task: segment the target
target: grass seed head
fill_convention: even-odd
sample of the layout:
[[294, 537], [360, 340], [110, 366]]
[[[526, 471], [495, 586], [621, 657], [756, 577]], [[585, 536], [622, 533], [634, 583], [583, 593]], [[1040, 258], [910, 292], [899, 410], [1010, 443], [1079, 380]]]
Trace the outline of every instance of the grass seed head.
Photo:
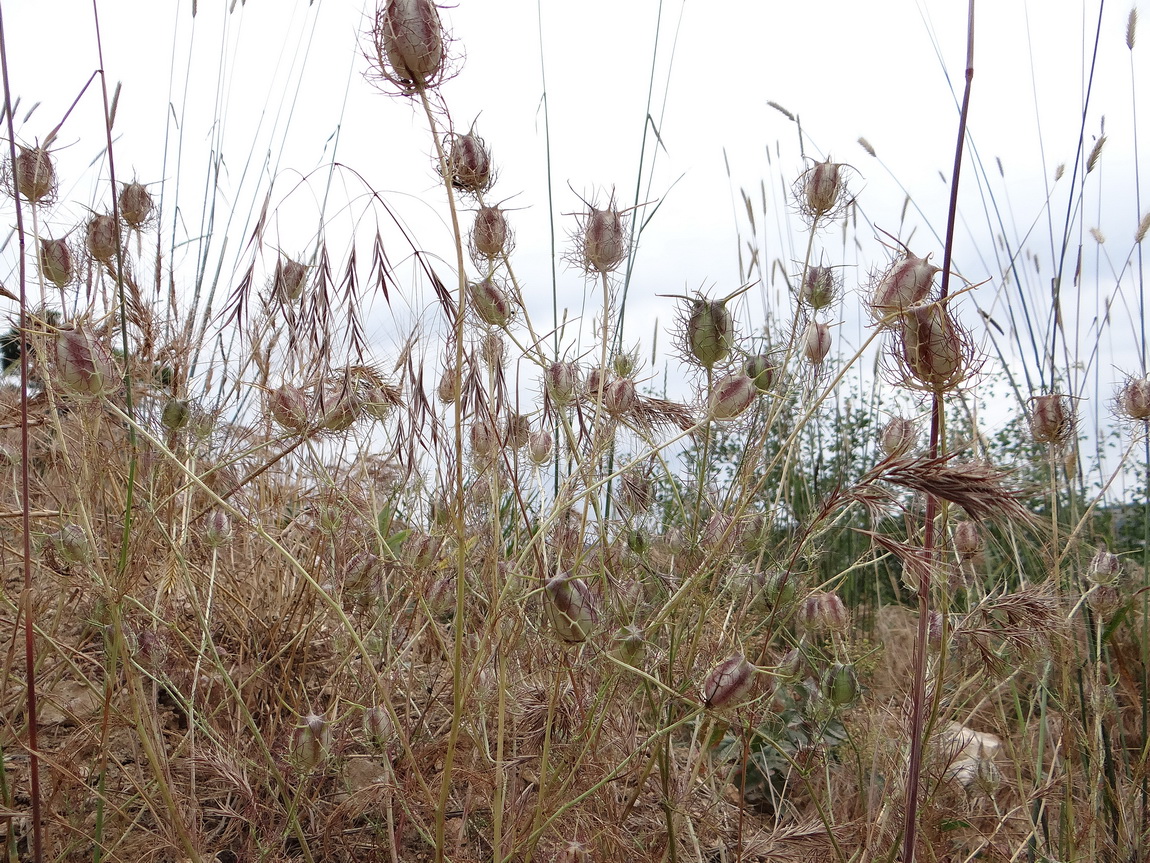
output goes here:
[[41, 147], [20, 147], [14, 162], [11, 166], [13, 185], [16, 191], [28, 201], [33, 204], [50, 201], [56, 190], [57, 182], [55, 169], [52, 157], [46, 149]]
[[745, 700], [754, 686], [756, 669], [744, 656], [741, 652], [737, 652], [713, 668], [705, 678], [702, 688], [702, 697], [704, 705], [709, 708], [718, 709], [737, 705]]
[[123, 186], [118, 201], [120, 216], [130, 228], [138, 230], [144, 227], [149, 221], [154, 211], [154, 203], [151, 195], [143, 184], [135, 182]]
[[60, 239], [49, 240], [39, 239], [39, 264], [42, 273], [46, 279], [58, 287], [64, 287], [74, 279], [75, 275], [72, 252], [66, 240]]

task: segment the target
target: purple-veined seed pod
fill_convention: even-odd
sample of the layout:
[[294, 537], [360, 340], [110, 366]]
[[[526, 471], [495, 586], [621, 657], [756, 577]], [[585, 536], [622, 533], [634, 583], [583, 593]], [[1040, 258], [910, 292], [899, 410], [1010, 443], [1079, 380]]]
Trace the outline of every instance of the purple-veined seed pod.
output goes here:
[[984, 550], [986, 546], [986, 542], [977, 523], [967, 520], [956, 524], [953, 531], [953, 546], [957, 555], [964, 560], [973, 558]]
[[1094, 584], [1085, 597], [1086, 603], [1097, 616], [1103, 620], [1109, 619], [1113, 614], [1121, 608], [1124, 603], [1121, 593], [1115, 585], [1109, 584]]
[[591, 852], [586, 843], [574, 840], [570, 840], [554, 857], [555, 863], [592, 863], [593, 858]]
[[491, 155], [483, 139], [472, 132], [462, 135], [456, 134], [449, 136], [447, 161], [451, 183], [455, 188], [474, 194], [479, 194], [489, 188], [494, 179]]
[[930, 649], [936, 651], [941, 649], [944, 629], [944, 618], [941, 612], [932, 609], [929, 613], [927, 629], [927, 642]]
[[273, 420], [287, 431], [299, 433], [305, 430], [310, 426], [308, 402], [306, 397], [302, 390], [294, 386], [284, 385], [267, 393], [267, 406]]
[[368, 551], [361, 551], [350, 557], [344, 567], [343, 586], [345, 592], [359, 596], [368, 595], [374, 591], [382, 573], [381, 561], [378, 556]]
[[879, 443], [882, 453], [889, 458], [896, 458], [906, 455], [918, 446], [920, 435], [918, 424], [911, 419], [899, 417], [892, 417], [884, 426], [880, 433]]
[[410, 90], [419, 91], [435, 86], [442, 76], [445, 60], [445, 37], [436, 6], [432, 0], [389, 0], [377, 11], [374, 32], [378, 69], [384, 77]]
[[99, 262], [110, 266], [114, 261], [120, 246], [120, 236], [119, 227], [113, 217], [107, 214], [94, 216], [87, 222], [85, 237], [85, 245], [92, 258]]
[[748, 358], [744, 365], [744, 372], [753, 382], [757, 390], [762, 393], [769, 392], [774, 382], [774, 377], [777, 367], [771, 356], [761, 353]]
[[620, 351], [615, 353], [611, 360], [611, 368], [614, 374], [618, 377], [625, 378], [633, 376], [639, 366], [638, 354], [637, 351]]
[[800, 294], [800, 300], [814, 310], [822, 310], [832, 305], [837, 297], [838, 285], [834, 269], [828, 266], [809, 266], [803, 279]]
[[233, 528], [229, 517], [226, 512], [220, 509], [214, 509], [206, 515], [203, 535], [205, 544], [212, 548], [222, 547], [231, 541], [233, 534]]
[[804, 212], [813, 217], [820, 217], [833, 212], [840, 205], [845, 187], [843, 165], [832, 162], [829, 158], [825, 161], [817, 163], [804, 173], [803, 178]]
[[493, 458], [499, 453], [500, 443], [498, 435], [492, 424], [485, 420], [479, 420], [472, 424], [469, 431], [469, 438], [473, 454], [478, 458], [486, 460]]
[[151, 195], [143, 184], [136, 182], [123, 185], [118, 200], [118, 207], [121, 218], [132, 229], [139, 230], [147, 224], [154, 211], [154, 203]]
[[547, 430], [542, 429], [532, 431], [529, 436], [528, 445], [528, 454], [530, 459], [535, 465], [542, 466], [549, 463], [553, 454], [554, 446], [551, 434]]
[[932, 392], [942, 392], [951, 389], [961, 381], [964, 375], [966, 341], [960, 328], [944, 304], [933, 303], [914, 307], [903, 316], [901, 334], [903, 360], [912, 376]]
[[337, 432], [346, 430], [352, 426], [363, 412], [363, 401], [349, 384], [344, 383], [320, 388], [316, 396], [316, 413], [319, 418], [316, 424], [321, 430]]
[[461, 383], [459, 376], [453, 364], [447, 364], [445, 368], [436, 389], [438, 399], [445, 404], [452, 404], [459, 398]]
[[1126, 382], [1118, 395], [1118, 408], [1120, 413], [1132, 420], [1143, 422], [1150, 421], [1150, 379], [1140, 378], [1135, 378]]
[[524, 414], [512, 413], [507, 416], [504, 427], [504, 440], [509, 447], [518, 450], [528, 445], [530, 438], [531, 427], [529, 418]]
[[588, 585], [580, 579], [573, 578], [569, 573], [563, 572], [548, 580], [544, 588], [544, 600], [547, 617], [557, 637], [564, 642], [580, 643], [586, 640], [598, 622], [599, 617], [596, 599]]
[[103, 344], [84, 324], [76, 323], [57, 330], [55, 340], [55, 352], [56, 380], [63, 391], [74, 394], [96, 396], [109, 392], [115, 385], [117, 376], [110, 353]]
[[293, 302], [301, 297], [306, 285], [307, 273], [307, 267], [302, 263], [291, 260], [280, 260], [277, 264], [274, 279], [275, 292], [282, 302]]
[[646, 648], [646, 642], [641, 628], [633, 624], [627, 624], [616, 632], [612, 639], [612, 647], [611, 654], [617, 659], [629, 665], [636, 666], [642, 658]]
[[849, 705], [859, 696], [859, 681], [853, 665], [841, 663], [836, 663], [826, 670], [822, 678], [820, 687], [822, 695], [834, 706], [839, 707]]
[[626, 225], [623, 216], [613, 203], [603, 209], [591, 208], [589, 213], [584, 216], [581, 235], [582, 255], [584, 267], [589, 272], [605, 273], [614, 271], [626, 257], [628, 245]]
[[580, 381], [580, 372], [577, 362], [555, 361], [544, 372], [544, 386], [551, 401], [560, 406], [564, 406], [570, 403], [577, 393]]
[[622, 416], [632, 411], [638, 403], [638, 395], [634, 381], [628, 378], [617, 378], [608, 383], [603, 393], [603, 404], [605, 409], [614, 416]]
[[715, 709], [735, 706], [744, 701], [754, 687], [756, 669], [739, 651], [713, 668], [704, 680], [702, 694], [704, 706]]
[[488, 278], [480, 282], [472, 282], [469, 286], [469, 293], [473, 309], [482, 321], [492, 326], [503, 327], [509, 322], [515, 310], [512, 301], [507, 292], [492, 279]]
[[1031, 401], [1029, 423], [1032, 436], [1035, 442], [1053, 444], [1063, 443], [1073, 435], [1075, 427], [1074, 412], [1072, 402], [1067, 396], [1059, 394], [1047, 394], [1035, 397]]
[[511, 232], [504, 212], [497, 206], [483, 206], [477, 211], [470, 237], [473, 256], [490, 260], [506, 253], [510, 244]]
[[841, 598], [833, 591], [823, 592], [819, 599], [819, 614], [822, 628], [832, 632], [845, 633], [850, 626], [850, 614]]
[[777, 614], [784, 610], [793, 602], [797, 592], [796, 579], [792, 574], [780, 569], [772, 569], [764, 573], [756, 574], [755, 584], [760, 585], [759, 594], [766, 606], [767, 610]]
[[378, 751], [385, 751], [395, 735], [392, 721], [386, 708], [381, 705], [376, 705], [364, 710], [362, 722], [363, 731], [370, 745]]
[[685, 324], [685, 340], [689, 355], [706, 368], [710, 368], [727, 357], [733, 348], [735, 324], [733, 316], [726, 304], [720, 300], [710, 300], [700, 297], [692, 300]]
[[1119, 556], [1104, 549], [1097, 552], [1090, 561], [1087, 572], [1089, 580], [1096, 584], [1113, 584], [1118, 581], [1123, 572], [1123, 565]]
[[744, 374], [734, 373], [725, 376], [715, 383], [710, 394], [710, 416], [717, 420], [733, 419], [745, 411], [755, 400], [759, 392], [753, 379]]
[[802, 629], [811, 632], [817, 632], [822, 628], [821, 603], [822, 591], [813, 591], [803, 599], [798, 608], [795, 615], [796, 621]]
[[717, 510], [710, 515], [703, 527], [700, 538], [700, 543], [710, 549], [732, 549], [738, 542], [738, 529], [735, 517], [721, 510]]
[[807, 326], [803, 336], [802, 348], [804, 357], [813, 364], [818, 365], [824, 361], [829, 353], [832, 343], [830, 328], [827, 323], [812, 321]]
[[906, 311], [926, 298], [931, 291], [934, 277], [941, 269], [929, 264], [929, 255], [921, 258], [908, 252], [901, 260], [895, 262], [880, 278], [871, 300], [871, 306], [879, 317]]
[[67, 242], [62, 239], [49, 240], [39, 239], [39, 263], [41, 272], [47, 280], [51, 282], [57, 287], [64, 287], [74, 279], [75, 273], [72, 252]]
[[298, 769], [304, 772], [313, 770], [326, 758], [331, 749], [332, 733], [330, 724], [322, 714], [311, 713], [304, 717], [302, 725], [296, 729], [292, 750], [292, 759]]
[[12, 168], [13, 185], [18, 193], [31, 203], [38, 203], [52, 197], [56, 188], [56, 174], [52, 157], [46, 149], [41, 147], [20, 147]]

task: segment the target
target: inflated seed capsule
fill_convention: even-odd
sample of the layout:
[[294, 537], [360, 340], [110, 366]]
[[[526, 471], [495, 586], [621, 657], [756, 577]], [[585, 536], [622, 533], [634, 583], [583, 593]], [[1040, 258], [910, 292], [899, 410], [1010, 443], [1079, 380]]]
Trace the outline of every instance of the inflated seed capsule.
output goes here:
[[706, 368], [710, 368], [728, 356], [734, 344], [734, 318], [726, 304], [721, 300], [709, 300], [700, 297], [692, 300], [686, 323], [686, 342], [690, 355]]
[[755, 668], [741, 653], [737, 652], [713, 668], [705, 678], [702, 688], [703, 703], [707, 708], [718, 709], [736, 705], [744, 700], [754, 687]]

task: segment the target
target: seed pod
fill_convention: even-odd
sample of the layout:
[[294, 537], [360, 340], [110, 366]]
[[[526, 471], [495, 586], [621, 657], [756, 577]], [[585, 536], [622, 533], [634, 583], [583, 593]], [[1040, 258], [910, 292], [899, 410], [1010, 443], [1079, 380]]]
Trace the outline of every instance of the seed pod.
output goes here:
[[604, 390], [603, 397], [604, 408], [612, 415], [618, 417], [628, 413], [634, 409], [638, 401], [638, 397], [634, 381], [628, 378], [617, 378], [609, 383]]
[[776, 366], [769, 354], [761, 353], [751, 357], [744, 363], [744, 372], [753, 382], [758, 391], [764, 393], [769, 391], [773, 384]]
[[899, 313], [924, 300], [932, 288], [934, 275], [941, 270], [929, 264], [929, 256], [920, 258], [907, 251], [905, 257], [893, 264], [889, 270], [880, 278], [871, 301], [871, 306], [879, 317], [884, 317], [892, 313]]
[[843, 180], [843, 166], [838, 163], [832, 163], [829, 158], [825, 161], [816, 164], [805, 172], [802, 179], [804, 202], [803, 210], [808, 216], [816, 218], [832, 213], [838, 206], [845, 187]]
[[153, 199], [144, 185], [137, 182], [123, 185], [118, 201], [119, 212], [125, 223], [131, 228], [139, 230], [147, 223], [153, 213], [154, 207]]
[[645, 555], [651, 546], [649, 534], [643, 527], [637, 527], [627, 532], [626, 538], [627, 542], [627, 546], [630, 551], [638, 555]]
[[627, 255], [627, 232], [622, 214], [612, 204], [601, 210], [593, 207], [583, 218], [581, 242], [584, 268], [589, 272], [604, 273], [614, 271]]
[[231, 541], [233, 530], [230, 518], [224, 510], [214, 509], [207, 515], [203, 534], [205, 543], [212, 548], [222, 547]]
[[481, 420], [471, 424], [469, 434], [472, 451], [477, 458], [485, 460], [493, 458], [497, 455], [500, 449], [500, 444], [495, 430], [489, 422]]
[[551, 434], [545, 430], [538, 430], [530, 432], [528, 446], [529, 457], [534, 464], [541, 466], [550, 462], [553, 451], [553, 442]]
[[573, 840], [568, 842], [555, 856], [555, 863], [591, 863], [592, 859], [591, 851], [585, 843]]
[[373, 34], [375, 43], [377, 67], [383, 76], [407, 90], [419, 91], [436, 85], [442, 75], [445, 57], [444, 48], [445, 37], [435, 4], [430, 0], [387, 0], [386, 5], [377, 12]]
[[720, 300], [708, 300], [700, 297], [692, 301], [685, 328], [686, 345], [691, 356], [706, 368], [710, 368], [727, 357], [733, 347], [734, 339], [734, 318], [724, 302]]
[[748, 408], [755, 400], [758, 394], [758, 390], [753, 380], [745, 374], [729, 374], [720, 379], [713, 387], [710, 396], [710, 416], [717, 420], [727, 420], [736, 417]]
[[325, 388], [321, 387], [317, 395], [316, 412], [319, 418], [315, 426], [323, 430], [336, 432], [343, 431], [351, 427], [363, 412], [363, 401], [349, 384], [343, 383]]
[[364, 733], [370, 745], [378, 751], [385, 751], [394, 735], [394, 728], [389, 714], [385, 707], [377, 705], [372, 707], [365, 709], [362, 722]]
[[801, 288], [800, 299], [814, 310], [819, 310], [829, 307], [836, 299], [838, 287], [834, 270], [827, 266], [811, 266], [807, 269]]
[[881, 430], [879, 442], [881, 451], [889, 458], [897, 458], [907, 454], [917, 446], [919, 441], [919, 431], [916, 423], [910, 419], [898, 417], [892, 417]]
[[56, 177], [52, 158], [46, 149], [39, 147], [29, 148], [21, 147], [12, 166], [12, 171], [15, 189], [29, 202], [38, 203], [51, 197], [56, 187]]
[[806, 328], [803, 338], [803, 353], [806, 359], [813, 364], [818, 365], [824, 361], [830, 350], [832, 342], [829, 325], [825, 323], [812, 321]]
[[504, 439], [507, 445], [517, 450], [527, 446], [530, 440], [530, 421], [527, 416], [513, 412], [506, 418], [504, 429]]
[[829, 668], [823, 675], [820, 688], [823, 696], [833, 705], [839, 707], [847, 705], [854, 701], [859, 693], [859, 682], [853, 665], [837, 663]]
[[821, 594], [819, 611], [823, 628], [829, 631], [843, 633], [849, 628], [850, 620], [849, 612], [841, 598], [835, 592], [831, 591]]
[[544, 375], [544, 385], [549, 397], [556, 405], [563, 406], [569, 404], [574, 397], [578, 388], [580, 380], [579, 366], [573, 362], [556, 361], [549, 366]]
[[39, 239], [39, 263], [41, 271], [45, 278], [58, 287], [63, 287], [72, 281], [75, 274], [71, 250], [67, 242], [63, 239], [49, 240]]
[[929, 613], [927, 629], [927, 642], [930, 649], [936, 651], [941, 649], [944, 629], [944, 617], [938, 610], [931, 610]]
[[754, 686], [756, 668], [741, 653], [737, 652], [716, 666], [707, 676], [702, 687], [703, 704], [708, 708], [717, 709], [736, 705], [744, 700]]
[[621, 351], [614, 354], [611, 361], [611, 368], [615, 375], [622, 378], [631, 377], [639, 366], [637, 352], [625, 352]]
[[472, 255], [491, 260], [507, 252], [510, 239], [510, 229], [503, 211], [496, 206], [483, 206], [477, 211], [471, 234]]
[[292, 750], [292, 760], [300, 770], [306, 772], [312, 770], [324, 760], [330, 750], [332, 741], [332, 729], [322, 714], [309, 714], [304, 718], [302, 727], [297, 728]]
[[572, 577], [569, 573], [562, 572], [550, 579], [544, 587], [546, 615], [557, 637], [566, 642], [577, 643], [585, 641], [597, 623], [599, 617], [595, 598], [590, 589], [583, 581]]
[[977, 523], [970, 521], [962, 521], [955, 525], [953, 535], [954, 550], [962, 559], [967, 560], [982, 552], [986, 548], [986, 543]]
[[765, 573], [758, 573], [755, 577], [755, 582], [761, 585], [760, 594], [769, 611], [779, 612], [787, 608], [794, 600], [796, 593], [796, 578], [784, 571], [776, 568]]
[[1120, 413], [1133, 420], [1144, 422], [1150, 421], [1150, 379], [1131, 379], [1124, 385], [1118, 396], [1118, 406]]
[[932, 392], [942, 392], [955, 386], [963, 378], [965, 340], [961, 331], [946, 307], [939, 302], [913, 308], [903, 316], [901, 332], [902, 356], [911, 375]]
[[507, 292], [492, 279], [488, 278], [480, 282], [472, 282], [469, 286], [469, 294], [473, 308], [480, 319], [491, 326], [504, 327], [510, 320], [513, 314], [514, 308]]
[[190, 418], [190, 408], [187, 400], [171, 399], [164, 405], [161, 415], [161, 422], [163, 426], [171, 431], [177, 431], [186, 426]]
[[274, 279], [274, 286], [277, 296], [284, 302], [292, 302], [300, 298], [306, 284], [307, 268], [304, 264], [291, 260], [280, 260], [277, 264]]
[[89, 220], [86, 227], [86, 247], [89, 253], [96, 261], [110, 266], [117, 254], [119, 247], [119, 228], [114, 218], [110, 215], [96, 215]]
[[1091, 559], [1088, 569], [1088, 577], [1094, 584], [1113, 585], [1122, 574], [1123, 570], [1122, 562], [1118, 555], [1109, 552], [1105, 550], [1100, 550]]
[[1059, 394], [1048, 394], [1031, 398], [1031, 410], [1029, 418], [1030, 429], [1035, 443], [1062, 444], [1073, 435], [1075, 426], [1073, 407], [1069, 397]]
[[90, 563], [95, 557], [87, 536], [81, 527], [73, 523], [67, 523], [59, 531], [49, 536], [55, 553], [61, 562], [72, 565], [80, 565]]
[[437, 396], [442, 403], [447, 404], [452, 404], [458, 399], [460, 392], [461, 381], [453, 365], [449, 364], [445, 368], [443, 373], [437, 386]]
[[104, 346], [84, 325], [78, 323], [57, 331], [55, 340], [56, 380], [63, 391], [80, 395], [100, 395], [109, 391], [114, 385], [116, 374], [110, 355]]
[[483, 139], [472, 132], [462, 135], [453, 135], [449, 138], [447, 163], [451, 181], [455, 188], [474, 194], [483, 193], [494, 180], [490, 153]]
[[289, 431], [298, 433], [307, 429], [310, 424], [307, 400], [302, 390], [292, 386], [285, 385], [268, 393], [267, 400], [268, 408], [274, 421]]
[[1111, 584], [1095, 584], [1086, 595], [1086, 603], [1099, 618], [1105, 620], [1111, 617], [1123, 604], [1123, 599], [1117, 587]]
[[624, 508], [631, 514], [635, 515], [648, 511], [654, 502], [654, 487], [646, 472], [636, 466], [627, 471], [620, 476], [615, 498], [617, 503]]
[[641, 629], [637, 625], [630, 624], [621, 628], [613, 637], [611, 654], [616, 658], [629, 665], [636, 666], [641, 659], [645, 651], [646, 643]]

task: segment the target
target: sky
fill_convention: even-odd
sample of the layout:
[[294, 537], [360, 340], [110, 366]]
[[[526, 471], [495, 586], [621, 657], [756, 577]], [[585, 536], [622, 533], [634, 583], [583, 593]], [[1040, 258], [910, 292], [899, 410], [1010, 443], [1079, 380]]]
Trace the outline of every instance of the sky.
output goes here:
[[[881, 229], [939, 261], [953, 155], [966, 46], [966, 5], [948, 0], [822, 0], [818, 2], [461, 0], [441, 12], [453, 36], [456, 75], [440, 90], [457, 129], [473, 127], [489, 144], [500, 175], [491, 195], [509, 208], [518, 241], [514, 261], [533, 320], [550, 323], [552, 284], [547, 135], [558, 256], [566, 255], [582, 200], [648, 204], [628, 298], [625, 343], [650, 350], [653, 330], [661, 330], [654, 376], [676, 366], [667, 336], [677, 305], [659, 294], [733, 294], [747, 279], [738, 261], [751, 233], [739, 189], [753, 198], [760, 260], [781, 262], [736, 305], [743, 334], [755, 332], [769, 310], [785, 317], [790, 304], [780, 273], [799, 269], [808, 238], [786, 192], [811, 159], [830, 156], [849, 165], [861, 223], [819, 235], [815, 253], [842, 268], [848, 293], [865, 284], [890, 256]], [[225, 294], [247, 265], [245, 243], [266, 190], [272, 188], [272, 244], [290, 256], [311, 253], [323, 207], [326, 239], [337, 261], [377, 220], [367, 190], [376, 190], [450, 274], [450, 234], [424, 116], [412, 101], [383, 94], [366, 78], [365, 36], [375, 4], [348, 0], [260, 0], [190, 3], [96, 2], [108, 89], [122, 83], [113, 132], [117, 175], [162, 191], [179, 282], [190, 285], [198, 269], [218, 275]], [[1081, 345], [1103, 347], [1092, 385], [1106, 391], [1139, 366], [1130, 305], [1138, 295], [1129, 269], [1133, 232], [1150, 196], [1136, 194], [1134, 88], [1147, 92], [1146, 63], [1124, 43], [1129, 5], [1106, 4], [1099, 24], [1096, 2], [978, 3], [968, 161], [964, 167], [955, 270], [979, 287], [970, 300], [1009, 330], [1008, 297], [998, 217], [1012, 246], [1028, 246], [1040, 258], [1023, 291], [1038, 305], [1047, 291], [1068, 208], [1095, 30], [1101, 35], [1082, 148], [1089, 152], [1105, 124], [1107, 140], [1098, 168], [1086, 179], [1069, 247], [1084, 247], [1082, 287], [1067, 315], [1082, 326]], [[59, 233], [108, 205], [99, 78], [83, 89], [100, 64], [92, 4], [69, 0], [2, 4], [18, 143], [36, 142], [68, 114], [55, 144], [62, 179], [59, 206], [44, 215], [44, 226]], [[372, 307], [369, 331], [384, 363], [414, 325], [430, 326], [430, 295], [416, 288]], [[560, 302], [583, 320], [586, 340], [599, 299], [581, 273], [560, 260], [555, 267]], [[849, 351], [870, 335], [866, 318], [849, 299], [837, 315], [839, 347]], [[1101, 338], [1087, 327], [1107, 296], [1121, 313]], [[0, 280], [13, 282], [12, 241], [0, 256]], [[212, 164], [220, 168], [217, 194], [204, 192]], [[798, 125], [768, 103], [781, 105], [802, 121], [802, 151]], [[1093, 226], [1107, 239], [1101, 247], [1086, 231]], [[861, 135], [875, 148], [875, 159], [857, 144]], [[208, 213], [213, 219], [211, 244], [204, 248]]]

